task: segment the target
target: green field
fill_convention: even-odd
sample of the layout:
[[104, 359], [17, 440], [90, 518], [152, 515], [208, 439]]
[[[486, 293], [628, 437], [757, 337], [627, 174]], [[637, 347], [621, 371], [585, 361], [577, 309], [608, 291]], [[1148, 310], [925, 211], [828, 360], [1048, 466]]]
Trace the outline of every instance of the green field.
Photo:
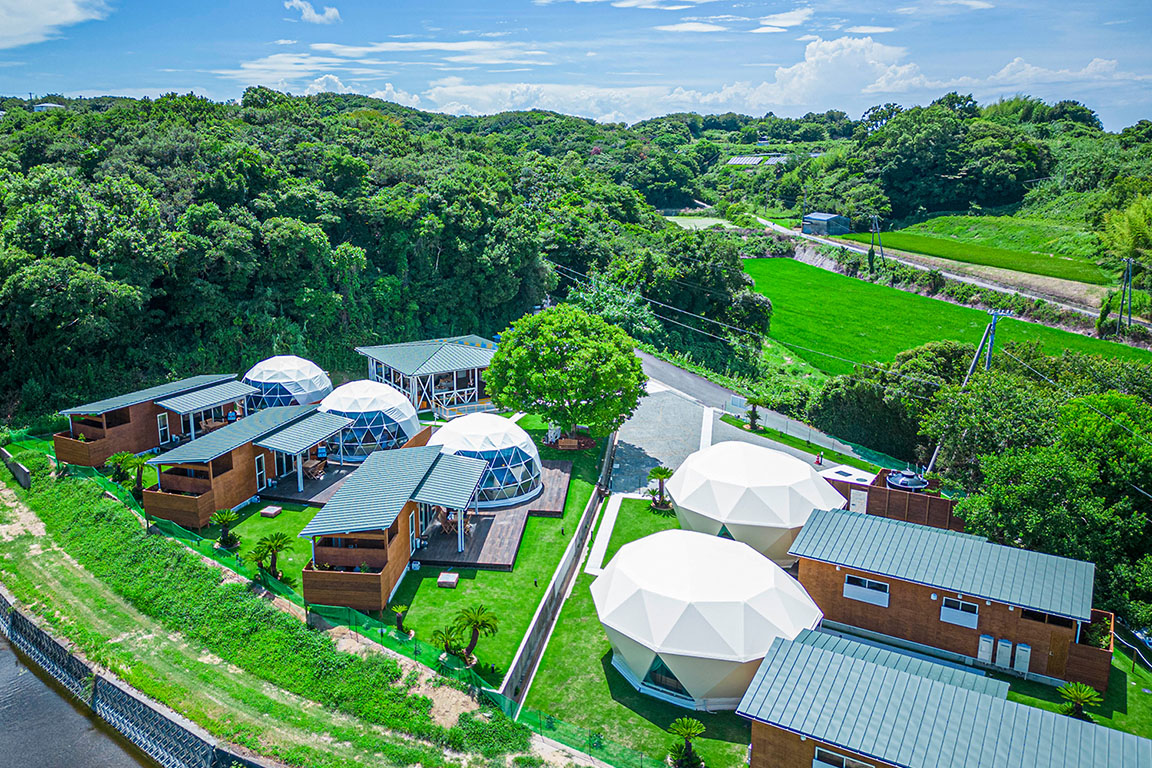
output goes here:
[[[882, 233], [883, 245], [888, 248], [974, 264], [1092, 284], [1103, 285], [1112, 282], [1093, 261], [1053, 254], [1015, 250], [904, 231]], [[868, 245], [873, 236], [868, 233], [854, 233], [843, 238]]]
[[[854, 363], [888, 362], [899, 352], [932, 341], [949, 339], [978, 344], [989, 317], [983, 310], [969, 308], [834, 273], [790, 259], [757, 259], [744, 261], [745, 270], [755, 281], [755, 289], [772, 299], [774, 307], [770, 337], [780, 342], [815, 349], [841, 358], [790, 348], [798, 355], [823, 371], [834, 374], [851, 372]], [[1064, 349], [1152, 363], [1152, 352], [1014, 319], [1004, 319], [998, 327], [997, 344], [1008, 341], [1039, 342], [1048, 354], [1060, 354]]]
[[1016, 251], [1045, 253], [1091, 261], [1098, 260], [1103, 248], [1097, 235], [1083, 226], [1056, 222], [1043, 218], [1028, 218], [1017, 216], [939, 216], [902, 229], [904, 232], [993, 246]]

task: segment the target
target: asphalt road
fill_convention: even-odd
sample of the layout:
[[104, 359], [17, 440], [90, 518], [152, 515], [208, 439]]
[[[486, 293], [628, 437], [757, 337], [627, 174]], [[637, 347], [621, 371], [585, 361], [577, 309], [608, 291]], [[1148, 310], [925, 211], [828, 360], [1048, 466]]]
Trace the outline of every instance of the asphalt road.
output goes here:
[[636, 352], [642, 361], [644, 373], [650, 378], [689, 396], [707, 406], [719, 409], [730, 407], [730, 402], [733, 392], [698, 375], [643, 352]]

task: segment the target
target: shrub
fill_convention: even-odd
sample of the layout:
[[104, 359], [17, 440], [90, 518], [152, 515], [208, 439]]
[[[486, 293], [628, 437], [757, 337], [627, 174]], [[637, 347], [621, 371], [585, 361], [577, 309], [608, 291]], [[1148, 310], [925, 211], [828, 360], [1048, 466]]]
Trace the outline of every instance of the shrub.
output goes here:
[[51, 464], [49, 460], [43, 453], [32, 450], [20, 451], [13, 455], [13, 460], [21, 464], [28, 469], [34, 480], [38, 480], [49, 475], [51, 471]]

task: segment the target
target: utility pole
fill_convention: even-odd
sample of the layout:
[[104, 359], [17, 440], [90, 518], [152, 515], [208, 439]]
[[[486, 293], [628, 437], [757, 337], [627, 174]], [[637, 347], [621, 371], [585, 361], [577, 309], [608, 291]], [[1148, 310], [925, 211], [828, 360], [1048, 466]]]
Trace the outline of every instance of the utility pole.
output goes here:
[[1125, 299], [1127, 302], [1127, 326], [1130, 328], [1132, 324], [1132, 311], [1133, 291], [1132, 286], [1134, 259], [1130, 257], [1124, 259], [1126, 266], [1124, 276], [1124, 282], [1122, 289], [1120, 311], [1120, 323], [1125, 323]]
[[[967, 370], [965, 377], [960, 387], [960, 392], [965, 389], [981, 357], [984, 347], [992, 332], [993, 327], [993, 323], [989, 323], [986, 327], [981, 340]], [[937, 460], [940, 449], [940, 444], [938, 443], [925, 470], [925, 474], [931, 473]]]
[[993, 350], [995, 342], [996, 325], [1001, 317], [1012, 317], [1015, 313], [1009, 310], [988, 310], [988, 314], [992, 316], [992, 320], [989, 326], [990, 331], [989, 336], [985, 364], [985, 370], [989, 370], [991, 365]]
[[874, 242], [879, 245], [879, 253], [881, 261], [884, 266], [887, 266], [882, 243], [882, 239], [878, 215], [874, 214], [870, 215], [871, 221], [871, 226]]

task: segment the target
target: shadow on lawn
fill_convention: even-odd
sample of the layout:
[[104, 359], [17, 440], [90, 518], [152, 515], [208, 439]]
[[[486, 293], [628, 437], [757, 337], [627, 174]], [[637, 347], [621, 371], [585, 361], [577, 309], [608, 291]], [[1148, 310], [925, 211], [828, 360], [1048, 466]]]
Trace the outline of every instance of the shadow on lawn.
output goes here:
[[608, 651], [601, 657], [601, 665], [613, 700], [661, 730], [666, 730], [675, 719], [682, 717], [691, 717], [703, 723], [706, 729], [703, 738], [711, 740], [742, 744], [748, 744], [750, 737], [750, 724], [731, 712], [711, 713], [686, 709], [644, 695], [631, 686], [612, 665], [612, 652]]

